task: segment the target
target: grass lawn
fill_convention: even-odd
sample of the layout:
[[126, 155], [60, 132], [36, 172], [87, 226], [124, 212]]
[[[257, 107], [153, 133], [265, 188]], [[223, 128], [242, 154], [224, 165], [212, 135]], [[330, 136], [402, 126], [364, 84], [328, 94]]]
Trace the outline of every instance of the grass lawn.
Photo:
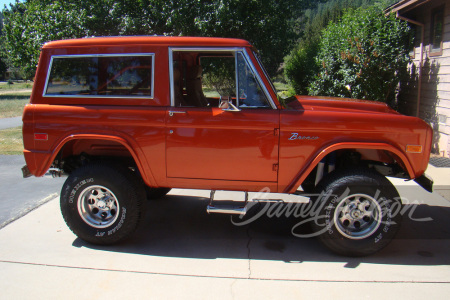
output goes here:
[[25, 105], [29, 102], [29, 98], [18, 97], [6, 98], [2, 98], [2, 95], [0, 95], [0, 118], [4, 118], [21, 116]]
[[23, 111], [24, 106], [29, 102], [29, 99], [31, 92], [33, 82], [23, 83], [15, 83], [10, 85], [5, 82], [0, 82], [0, 118], [4, 118], [21, 116]]
[[280, 82], [281, 81], [274, 81], [273, 83], [277, 91], [280, 92], [289, 90], [290, 86], [288, 84]]
[[19, 155], [23, 153], [22, 130], [21, 126], [20, 127], [12, 128], [8, 129], [0, 130], [0, 155]]
[[24, 82], [14, 82], [13, 84], [9, 84], [6, 82], [0, 82], [0, 92], [6, 92], [10, 91], [12, 92], [16, 90], [20, 90], [29, 89], [31, 93], [31, 91], [33, 84], [34, 83], [30, 81], [26, 83]]

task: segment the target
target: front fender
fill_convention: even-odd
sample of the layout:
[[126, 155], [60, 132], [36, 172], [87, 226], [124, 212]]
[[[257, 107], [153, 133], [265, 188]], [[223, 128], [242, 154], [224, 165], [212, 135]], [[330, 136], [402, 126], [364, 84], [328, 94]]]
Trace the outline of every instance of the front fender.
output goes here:
[[402, 151], [395, 147], [389, 144], [385, 143], [363, 143], [343, 142], [324, 147], [317, 152], [312, 157], [299, 172], [289, 185], [284, 189], [283, 193], [294, 193], [297, 189], [323, 158], [329, 154], [335, 151], [345, 149], [365, 149], [384, 150], [392, 153], [396, 155], [401, 161], [406, 170], [405, 171], [409, 174], [410, 178], [415, 178], [415, 175], [412, 166], [407, 157]]

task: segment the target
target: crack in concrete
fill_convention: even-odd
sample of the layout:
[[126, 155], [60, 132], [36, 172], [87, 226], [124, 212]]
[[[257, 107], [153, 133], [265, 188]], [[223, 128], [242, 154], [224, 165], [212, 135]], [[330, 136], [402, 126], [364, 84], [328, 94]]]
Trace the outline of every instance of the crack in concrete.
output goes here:
[[250, 226], [248, 226], [247, 229], [247, 234], [248, 238], [247, 247], [248, 265], [248, 279], [251, 279], [251, 253], [250, 244], [252, 240], [252, 236], [250, 234]]
[[234, 279], [231, 285], [230, 286], [230, 290], [232, 298], [233, 299], [235, 299], [235, 295], [233, 289], [234, 284], [236, 283], [238, 279]]
[[406, 284], [404, 283], [421, 284], [450, 284], [450, 281], [427, 281], [405, 280], [343, 280], [321, 279], [304, 279], [282, 278], [270, 278], [260, 277], [248, 278], [236, 276], [235, 277], [227, 276], [200, 275], [157, 272], [120, 269], [76, 266], [51, 264], [45, 263], [34, 263], [30, 262], [6, 260], [0, 259], [0, 264], [2, 263], [33, 266], [38, 267], [59, 268], [79, 270], [98, 271], [139, 274], [154, 275], [185, 277], [207, 278], [222, 279], [247, 280], [256, 281], [272, 281], [295, 282], [307, 282], [330, 283], [367, 283], [374, 284], [397, 283]]

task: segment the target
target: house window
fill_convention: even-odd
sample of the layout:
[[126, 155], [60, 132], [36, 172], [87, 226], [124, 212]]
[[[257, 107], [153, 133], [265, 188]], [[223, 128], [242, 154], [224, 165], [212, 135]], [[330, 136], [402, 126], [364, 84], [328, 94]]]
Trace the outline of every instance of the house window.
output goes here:
[[444, 28], [444, 7], [442, 6], [432, 11], [431, 20], [430, 46], [430, 56], [437, 55], [442, 55], [443, 38]]
[[416, 48], [419, 48], [420, 46], [421, 36], [421, 32], [422, 31], [418, 30], [417, 26], [413, 24], [409, 24], [410, 27], [412, 32], [413, 32], [413, 40], [410, 45], [409, 52], [409, 54], [410, 58], [414, 59], [415, 58], [415, 54]]
[[447, 121], [448, 117], [445, 115], [441, 114], [437, 115], [439, 116], [439, 124], [443, 125], [447, 125]]

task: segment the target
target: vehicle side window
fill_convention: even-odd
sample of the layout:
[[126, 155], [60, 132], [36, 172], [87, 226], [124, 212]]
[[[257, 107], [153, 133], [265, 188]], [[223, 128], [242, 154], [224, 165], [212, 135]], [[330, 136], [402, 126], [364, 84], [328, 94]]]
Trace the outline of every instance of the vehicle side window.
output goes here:
[[236, 85], [235, 58], [232, 52], [227, 56], [220, 57], [210, 56], [200, 56], [200, 63], [203, 69], [203, 91], [207, 97], [236, 98]]
[[56, 56], [52, 57], [51, 69], [49, 73], [44, 96], [84, 96], [107, 97], [122, 96], [153, 97], [153, 55], [100, 56], [98, 56], [64, 56], [60, 57]]
[[181, 50], [172, 52], [173, 59], [172, 64], [173, 69], [172, 71], [173, 101], [175, 106], [190, 107], [207, 107], [218, 106], [221, 99], [227, 98], [228, 99], [232, 98], [236, 99], [236, 87], [235, 56], [233, 51], [187, 51]]
[[238, 76], [239, 108], [245, 108], [247, 107], [252, 108], [270, 108], [267, 98], [262, 90], [260, 85], [256, 79], [242, 53], [238, 52], [237, 55]]
[[173, 89], [173, 102], [175, 106], [190, 107], [218, 107], [222, 100], [231, 101], [233, 105], [243, 108], [271, 108], [269, 103], [247, 60], [241, 51], [231, 50], [201, 51], [175, 50], [172, 54], [173, 79], [172, 83]]

